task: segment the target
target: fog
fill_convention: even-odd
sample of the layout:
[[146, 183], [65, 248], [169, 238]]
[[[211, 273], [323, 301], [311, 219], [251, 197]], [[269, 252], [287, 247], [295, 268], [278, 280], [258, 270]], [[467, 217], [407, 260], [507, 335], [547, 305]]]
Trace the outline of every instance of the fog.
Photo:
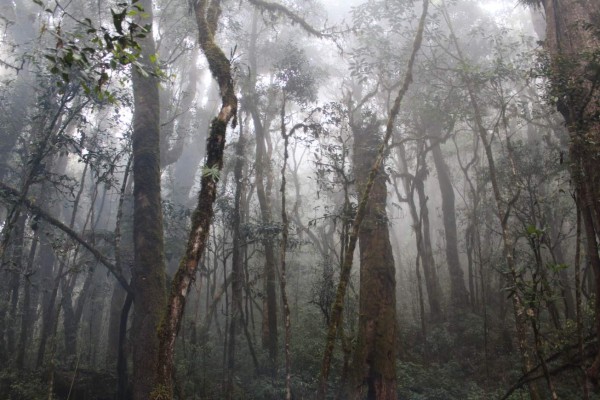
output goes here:
[[598, 395], [600, 291], [598, 150], [600, 34], [597, 29], [600, 9], [593, 1], [558, 0], [552, 8], [543, 1], [403, 0], [141, 1], [35, 0], [0, 3], [0, 376], [0, 398], [13, 399], [590, 399]]

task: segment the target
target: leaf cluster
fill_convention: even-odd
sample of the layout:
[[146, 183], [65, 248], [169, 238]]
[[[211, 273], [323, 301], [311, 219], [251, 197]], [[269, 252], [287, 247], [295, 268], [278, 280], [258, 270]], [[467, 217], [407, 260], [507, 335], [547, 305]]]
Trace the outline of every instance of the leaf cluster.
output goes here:
[[308, 58], [303, 50], [294, 45], [290, 45], [288, 50], [284, 56], [274, 67], [276, 72], [275, 75], [277, 84], [281, 87], [284, 92], [295, 101], [302, 104], [315, 101], [317, 93], [317, 80], [314, 71], [315, 67], [310, 65]]
[[[72, 31], [63, 31], [60, 21], [54, 30], [46, 30], [54, 36], [55, 47], [45, 49], [44, 56], [49, 63], [48, 70], [58, 78], [56, 85], [63, 90], [68, 84], [79, 84], [88, 96], [100, 101], [117, 102], [114, 94], [108, 89], [108, 85], [114, 73], [130, 65], [134, 67], [143, 77], [152, 74], [158, 76], [162, 75], [157, 67], [154, 71], [147, 71], [140, 62], [141, 54], [141, 47], [138, 40], [145, 38], [149, 33], [151, 28], [150, 24], [140, 25], [132, 19], [145, 16], [142, 6], [135, 4], [121, 3], [116, 4], [119, 8], [115, 10], [111, 9], [112, 23], [111, 27], [96, 26], [92, 20], [87, 17], [77, 21], [77, 28]], [[156, 55], [150, 55], [150, 62], [156, 65], [157, 59]], [[46, 12], [54, 15], [56, 11], [46, 8]], [[34, 0], [38, 5], [43, 6], [41, 0]]]

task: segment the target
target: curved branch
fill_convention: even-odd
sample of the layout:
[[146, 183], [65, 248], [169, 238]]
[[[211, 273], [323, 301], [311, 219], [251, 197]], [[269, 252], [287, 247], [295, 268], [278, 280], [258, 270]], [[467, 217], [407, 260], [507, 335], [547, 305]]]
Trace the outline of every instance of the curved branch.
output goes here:
[[116, 266], [109, 260], [98, 250], [81, 237], [78, 233], [48, 213], [28, 199], [23, 197], [18, 191], [2, 182], [0, 182], [0, 200], [10, 204], [16, 205], [18, 203], [28, 209], [30, 213], [35, 215], [62, 231], [85, 248], [101, 263], [105, 266], [108, 270], [117, 280], [124, 290], [132, 294], [132, 291], [120, 268]]
[[295, 23], [300, 25], [305, 31], [317, 37], [322, 38], [330, 36], [326, 34], [315, 29], [302, 18], [286, 7], [280, 4], [276, 3], [269, 2], [262, 0], [247, 0], [252, 4], [262, 10], [265, 10], [275, 14], [281, 14], [285, 16], [292, 21], [293, 25]]
[[222, 103], [219, 113], [211, 122], [207, 143], [206, 159], [204, 171], [211, 171], [203, 174], [196, 208], [192, 216], [192, 224], [185, 254], [173, 279], [165, 316], [159, 329], [159, 353], [157, 362], [159, 366], [151, 399], [173, 399], [173, 382], [175, 342], [180, 328], [187, 297], [196, 274], [199, 261], [205, 251], [211, 222], [214, 214], [213, 206], [217, 193], [217, 185], [223, 164], [223, 157], [227, 128], [230, 122], [235, 126], [238, 103], [229, 60], [215, 41], [214, 37], [220, 12], [220, 0], [212, 0], [209, 5], [206, 0], [200, 0], [194, 3], [194, 8], [199, 37], [199, 44], [207, 59], [212, 76], [218, 82]]

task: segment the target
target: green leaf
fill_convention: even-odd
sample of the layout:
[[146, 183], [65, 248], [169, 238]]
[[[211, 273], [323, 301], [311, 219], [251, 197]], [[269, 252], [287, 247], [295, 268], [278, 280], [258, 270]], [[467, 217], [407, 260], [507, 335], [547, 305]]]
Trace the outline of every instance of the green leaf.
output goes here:
[[143, 69], [144, 68], [138, 67], [138, 71], [144, 78], [148, 78], [149, 76], [148, 72]]
[[526, 228], [526, 233], [531, 236], [540, 236], [544, 233], [543, 231], [538, 229], [536, 226], [532, 225], [528, 225]]
[[562, 263], [558, 263], [556, 264], [548, 264], [548, 268], [553, 271], [555, 272], [559, 272], [559, 271], [568, 269], [570, 267], [566, 264]]
[[212, 167], [203, 166], [202, 171], [202, 176], [205, 177], [209, 178], [216, 182], [220, 179], [220, 171], [216, 165]]

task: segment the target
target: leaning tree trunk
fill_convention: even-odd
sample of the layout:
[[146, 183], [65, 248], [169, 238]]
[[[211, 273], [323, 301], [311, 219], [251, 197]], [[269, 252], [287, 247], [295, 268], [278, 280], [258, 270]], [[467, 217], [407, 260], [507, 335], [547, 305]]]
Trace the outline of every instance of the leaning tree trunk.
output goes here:
[[[359, 314], [358, 333], [352, 368], [354, 373], [353, 398], [360, 399], [366, 397], [370, 399], [393, 400], [397, 399], [396, 386], [396, 326], [395, 265], [389, 235], [388, 219], [386, 209], [387, 193], [386, 182], [387, 176], [381, 169], [374, 179], [364, 218], [359, 233], [360, 265]], [[353, 125], [354, 147], [353, 161], [358, 193], [363, 193], [373, 161], [377, 156], [377, 150], [380, 146], [379, 124], [372, 120], [366, 120], [363, 125]]]
[[[134, 260], [131, 285], [134, 293], [134, 311], [131, 336], [135, 338], [133, 350], [133, 400], [146, 400], [150, 398], [157, 369], [158, 351], [159, 344], [157, 332], [165, 307], [166, 293], [165, 270], [163, 256], [163, 237], [160, 177], [160, 123], [158, 79], [153, 74], [143, 74], [135, 69], [132, 74], [134, 101], [133, 130], [132, 136], [134, 197], [133, 233], [134, 247]], [[151, 31], [146, 37], [140, 40], [143, 58], [140, 63], [151, 72], [154, 67], [149, 58], [156, 52]], [[146, 21], [152, 23], [152, 0], [143, 0], [138, 3], [142, 6], [147, 17]]]
[[159, 339], [160, 343], [157, 361], [159, 366], [152, 394], [149, 398], [153, 400], [172, 399], [174, 390], [173, 384], [175, 340], [180, 328], [187, 296], [195, 276], [200, 258], [206, 248], [210, 225], [214, 214], [213, 207], [217, 192], [217, 184], [223, 164], [223, 157], [227, 127], [232, 120], [234, 124], [237, 111], [237, 102], [229, 60], [214, 40], [218, 19], [220, 15], [220, 1], [213, 0], [208, 7], [206, 0], [200, 0], [194, 3], [195, 14], [199, 35], [199, 43], [207, 59], [213, 78], [218, 82], [222, 101], [220, 112], [211, 122], [207, 143], [206, 161], [196, 208], [192, 216], [192, 224], [185, 255], [173, 279], [166, 312], [159, 329]]

